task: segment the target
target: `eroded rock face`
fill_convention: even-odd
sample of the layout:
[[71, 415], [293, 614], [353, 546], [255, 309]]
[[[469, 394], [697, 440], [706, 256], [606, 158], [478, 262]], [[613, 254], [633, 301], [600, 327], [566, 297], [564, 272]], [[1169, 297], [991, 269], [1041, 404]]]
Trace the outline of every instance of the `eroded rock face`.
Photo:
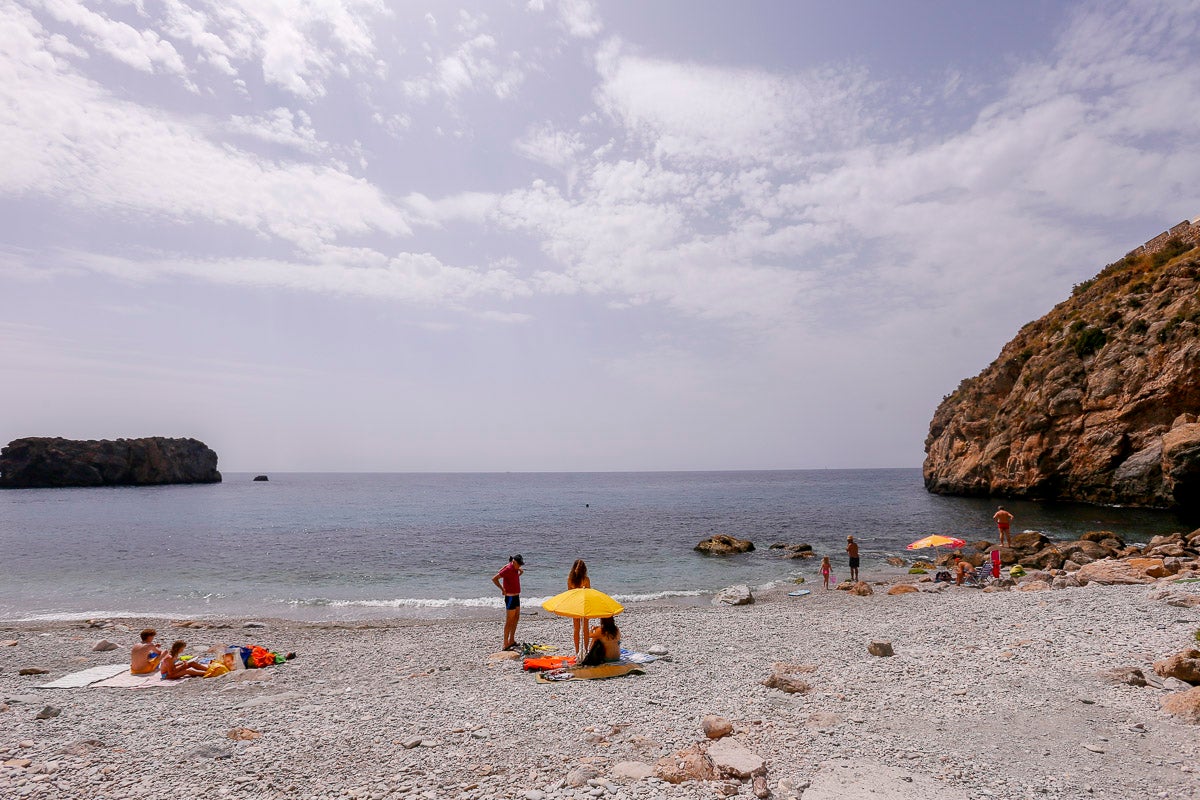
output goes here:
[[1136, 251], [1107, 267], [1044, 317], [1023, 327], [992, 364], [946, 397], [934, 415], [926, 441], [925, 486], [931, 493], [1004, 496], [1194, 509], [1200, 506], [1200, 370], [1200, 225], [1181, 223], [1155, 245], [1156, 250]]
[[59, 438], [31, 437], [12, 441], [0, 451], [0, 488], [29, 488], [206, 483], [221, 482], [216, 453], [199, 440], [156, 437], [136, 439], [100, 440], [71, 440]]

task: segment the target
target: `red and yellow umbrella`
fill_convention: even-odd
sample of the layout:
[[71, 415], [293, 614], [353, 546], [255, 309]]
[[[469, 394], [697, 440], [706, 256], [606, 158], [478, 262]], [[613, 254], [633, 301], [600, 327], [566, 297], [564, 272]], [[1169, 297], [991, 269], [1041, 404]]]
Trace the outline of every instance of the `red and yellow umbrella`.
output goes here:
[[911, 550], [924, 549], [922, 548], [947, 546], [953, 548], [960, 548], [965, 546], [965, 541], [957, 538], [950, 537], [939, 535], [931, 535], [907, 545], [906, 549]]

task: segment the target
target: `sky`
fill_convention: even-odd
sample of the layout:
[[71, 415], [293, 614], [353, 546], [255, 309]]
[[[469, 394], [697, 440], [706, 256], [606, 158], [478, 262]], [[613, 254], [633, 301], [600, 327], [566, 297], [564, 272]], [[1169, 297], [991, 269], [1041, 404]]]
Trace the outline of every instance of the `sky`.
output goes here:
[[0, 0], [0, 444], [26, 435], [83, 438], [194, 436], [215, 449], [224, 471], [573, 471], [919, 467], [931, 416], [944, 395], [989, 364], [1018, 329], [1070, 295], [1071, 287], [1166, 228], [1200, 214], [1200, 0], [966, 3], [955, 0], [793, 0], [781, 2], [527, 0], [424, 4], [363, 0]]

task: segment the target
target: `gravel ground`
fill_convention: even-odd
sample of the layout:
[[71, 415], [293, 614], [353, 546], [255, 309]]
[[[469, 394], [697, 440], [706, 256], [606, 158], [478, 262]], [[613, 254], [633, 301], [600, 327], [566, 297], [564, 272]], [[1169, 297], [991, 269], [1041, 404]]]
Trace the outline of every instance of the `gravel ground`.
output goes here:
[[[818, 589], [801, 599], [772, 588], [744, 607], [631, 607], [620, 619], [624, 642], [635, 650], [664, 645], [671, 657], [646, 666], [646, 673], [609, 680], [539, 685], [513, 661], [496, 659], [501, 619], [319, 625], [266, 619], [266, 628], [245, 628], [241, 620], [208, 623], [225, 627], [180, 630], [163, 620], [118, 620], [112, 629], [89, 628], [84, 622], [2, 625], [0, 666], [0, 798], [150, 798], [172, 791], [206, 796], [410, 798], [707, 798], [751, 791], [750, 783], [633, 781], [613, 775], [618, 762], [648, 762], [703, 740], [701, 719], [713, 713], [734, 721], [733, 737], [766, 761], [773, 797], [801, 797], [824, 761], [842, 759], [935, 781], [964, 798], [1200, 798], [1200, 731], [1159, 711], [1164, 690], [1113, 683], [1097, 674], [1109, 668], [1147, 665], [1188, 646], [1199, 623], [1197, 609], [1167, 605], [1156, 592], [1198, 593], [1200, 583], [1153, 586], [1091, 586], [1055, 591], [990, 593], [952, 587], [943, 592], [861, 597]], [[286, 665], [166, 688], [41, 690], [35, 685], [93, 665], [120, 662], [144, 625], [157, 626], [161, 643], [185, 637], [194, 653], [211, 644], [257, 643], [299, 654]], [[570, 622], [542, 614], [523, 616], [518, 638], [570, 647]], [[761, 685], [775, 661], [815, 666], [807, 694], [789, 694]], [[896, 655], [887, 659], [867, 654], [870, 640], [890, 640]], [[250, 728], [262, 737], [242, 742], [227, 737], [234, 728]], [[120, 643], [120, 651], [91, 652], [100, 637]], [[58, 717], [35, 718], [47, 704], [62, 710]], [[48, 675], [18, 676], [26, 666], [48, 669]], [[565, 784], [577, 777], [592, 778], [577, 788]]]

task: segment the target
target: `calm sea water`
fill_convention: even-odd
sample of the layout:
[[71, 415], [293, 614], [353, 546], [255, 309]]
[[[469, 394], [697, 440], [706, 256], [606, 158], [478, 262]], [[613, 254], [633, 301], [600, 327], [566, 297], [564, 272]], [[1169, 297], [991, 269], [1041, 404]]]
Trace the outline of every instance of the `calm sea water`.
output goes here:
[[[526, 557], [523, 597], [527, 605], [565, 589], [565, 576], [575, 557], [587, 560], [594, 586], [626, 600], [695, 596], [736, 582], [756, 585], [816, 574], [817, 561], [784, 560], [767, 549], [772, 542], [808, 542], [843, 570], [845, 536], [851, 532], [861, 541], [865, 568], [903, 550], [906, 543], [932, 533], [994, 540], [993, 501], [932, 496], [924, 491], [919, 469], [695, 473], [401, 474], [272, 474], [269, 482], [252, 482], [250, 474], [227, 474], [221, 485], [0, 491], [0, 619], [141, 615], [189, 616], [240, 615], [310, 619], [446, 616], [500, 605], [490, 578], [513, 552]], [[1101, 528], [1133, 540], [1188, 527], [1169, 513], [1073, 505], [1009, 502], [1015, 530], [1036, 529], [1062, 538]], [[730, 558], [705, 557], [691, 548], [715, 532], [751, 539], [759, 550]]]

